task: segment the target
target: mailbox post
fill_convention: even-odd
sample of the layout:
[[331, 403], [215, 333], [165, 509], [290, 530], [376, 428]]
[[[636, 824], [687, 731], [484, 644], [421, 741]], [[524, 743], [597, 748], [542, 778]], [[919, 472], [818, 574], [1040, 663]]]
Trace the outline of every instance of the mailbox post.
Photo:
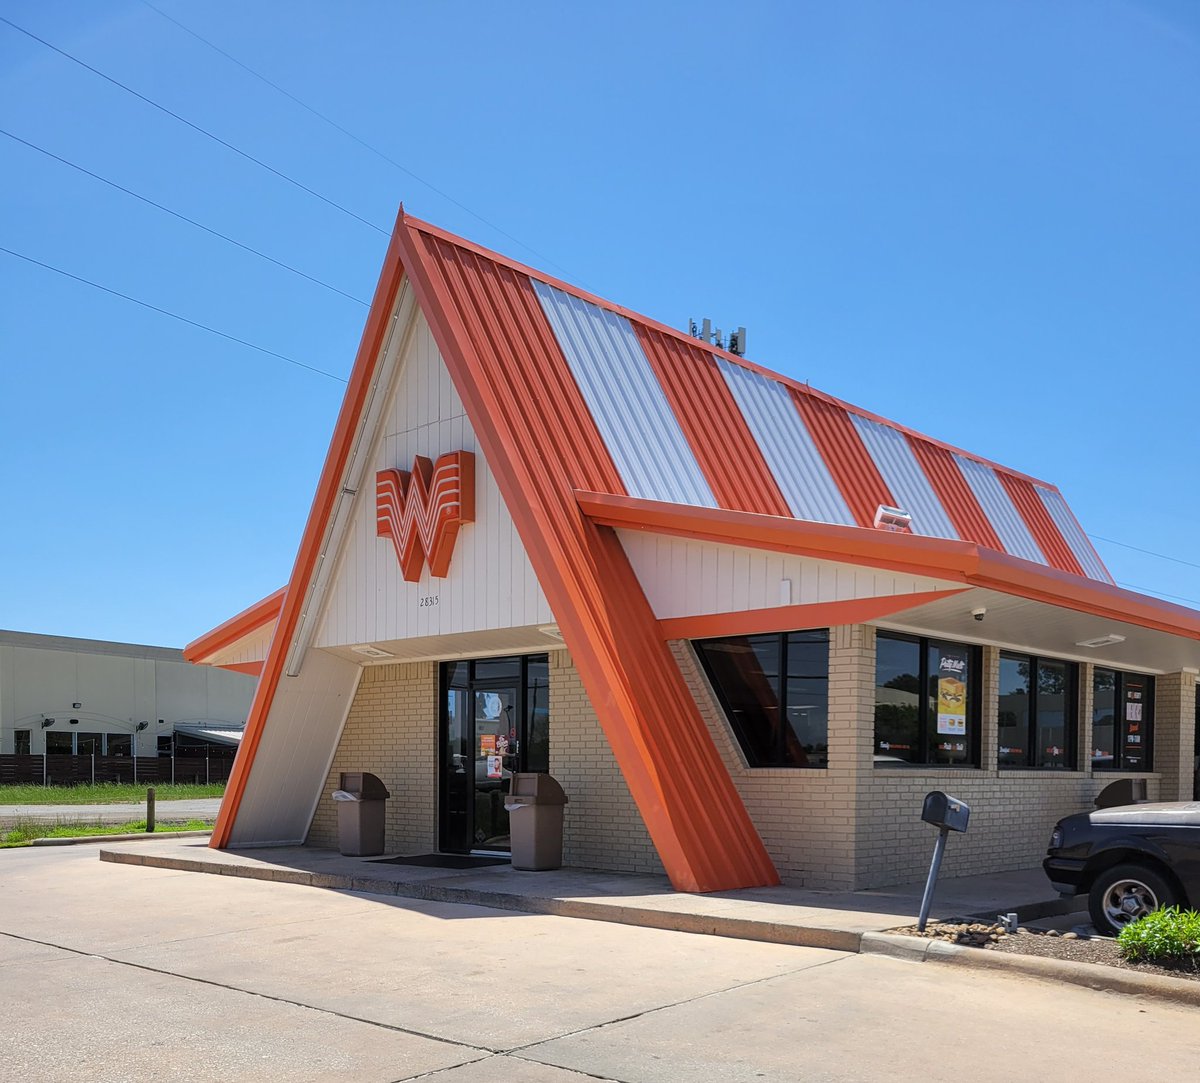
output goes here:
[[925, 796], [921, 819], [939, 828], [939, 832], [921, 905], [918, 928], [921, 933], [925, 930], [934, 890], [949, 831], [966, 832], [970, 813], [969, 805], [940, 791], [932, 791]]

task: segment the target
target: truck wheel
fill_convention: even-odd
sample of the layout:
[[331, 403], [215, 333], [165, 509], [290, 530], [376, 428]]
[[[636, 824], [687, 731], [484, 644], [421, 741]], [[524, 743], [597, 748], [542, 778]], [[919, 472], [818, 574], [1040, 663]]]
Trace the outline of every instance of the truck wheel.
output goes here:
[[1151, 868], [1134, 864], [1123, 864], [1104, 871], [1096, 878], [1089, 892], [1089, 912], [1096, 929], [1103, 935], [1115, 936], [1128, 924], [1162, 907], [1173, 905], [1178, 901], [1175, 891], [1163, 876]]

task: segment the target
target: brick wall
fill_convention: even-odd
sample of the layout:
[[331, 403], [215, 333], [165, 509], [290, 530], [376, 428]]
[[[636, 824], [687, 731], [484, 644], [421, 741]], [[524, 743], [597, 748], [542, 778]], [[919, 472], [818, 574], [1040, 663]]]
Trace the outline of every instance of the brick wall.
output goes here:
[[437, 850], [438, 700], [438, 667], [434, 662], [380, 665], [365, 667], [307, 837], [308, 845], [337, 848], [336, 808], [331, 796], [343, 771], [369, 771], [379, 776], [391, 794], [386, 813], [386, 849], [390, 852], [425, 853]]
[[1197, 676], [1193, 673], [1181, 672], [1161, 676], [1156, 679], [1155, 694], [1155, 725], [1154, 744], [1152, 749], [1156, 771], [1162, 776], [1163, 800], [1190, 800], [1193, 795], [1193, 788], [1196, 693]]
[[663, 873], [663, 868], [567, 650], [550, 653], [550, 771], [563, 787], [569, 799], [565, 812], [564, 839], [564, 865], [617, 871]]

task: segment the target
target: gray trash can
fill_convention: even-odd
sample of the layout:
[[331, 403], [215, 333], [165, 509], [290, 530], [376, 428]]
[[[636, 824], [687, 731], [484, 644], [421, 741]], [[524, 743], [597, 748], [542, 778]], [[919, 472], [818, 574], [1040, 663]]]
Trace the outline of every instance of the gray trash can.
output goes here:
[[345, 772], [340, 775], [340, 788], [333, 793], [333, 800], [337, 803], [339, 846], [340, 852], [345, 856], [370, 856], [382, 854], [385, 848], [385, 804], [390, 795], [380, 779], [373, 774], [365, 772]]
[[512, 865], [514, 869], [533, 871], [557, 869], [562, 865], [564, 807], [568, 800], [560, 784], [547, 773], [514, 773], [511, 777], [511, 789], [505, 800], [505, 808], [509, 814]]

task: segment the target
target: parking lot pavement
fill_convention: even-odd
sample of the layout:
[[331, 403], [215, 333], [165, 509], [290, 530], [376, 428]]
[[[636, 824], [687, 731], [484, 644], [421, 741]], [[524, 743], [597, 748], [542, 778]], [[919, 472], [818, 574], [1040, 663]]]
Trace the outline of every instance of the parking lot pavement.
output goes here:
[[282, 883], [101, 863], [92, 849], [0, 851], [0, 1017], [11, 1037], [0, 1063], [0, 1080], [436, 1080], [442, 1083], [567, 1083], [599, 1078], [634, 1083], [908, 1079], [979, 1081], [1145, 1074], [1150, 1056], [1156, 1083], [1193, 1079], [1200, 1043], [1194, 1010], [971, 970], [925, 966], [883, 958], [460, 905], [328, 891]]

